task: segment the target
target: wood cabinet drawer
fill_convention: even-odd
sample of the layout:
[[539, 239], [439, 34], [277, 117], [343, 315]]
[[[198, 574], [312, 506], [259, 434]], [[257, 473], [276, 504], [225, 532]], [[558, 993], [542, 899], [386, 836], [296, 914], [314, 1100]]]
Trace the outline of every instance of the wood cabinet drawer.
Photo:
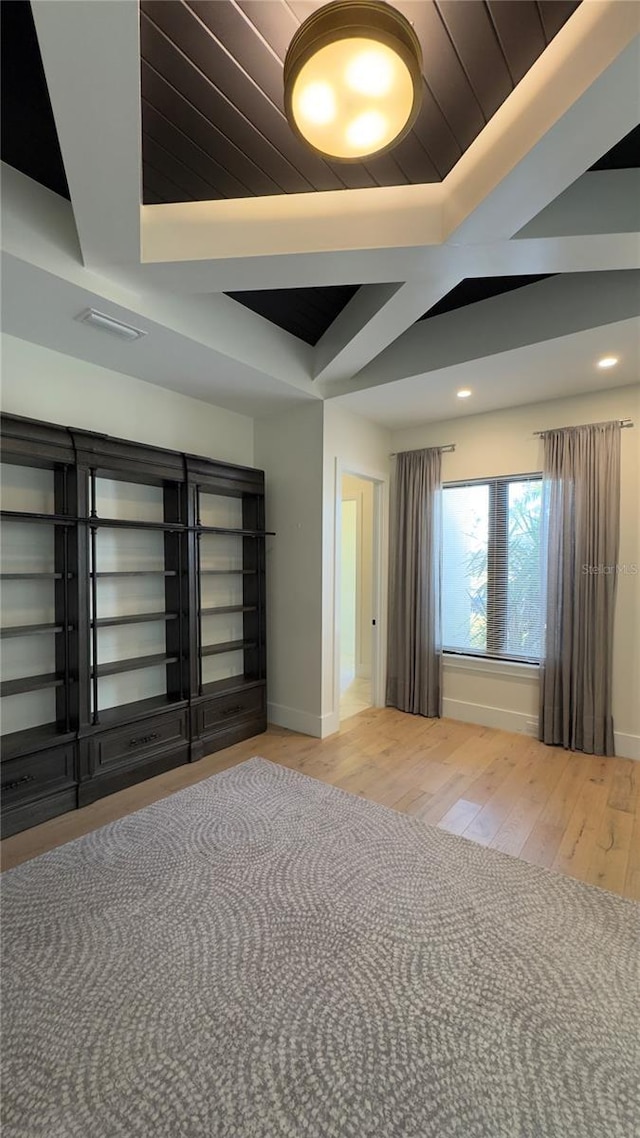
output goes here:
[[140, 758], [146, 758], [151, 754], [165, 750], [173, 745], [188, 743], [188, 710], [184, 709], [151, 718], [123, 727], [114, 728], [91, 737], [89, 749], [91, 775], [98, 775], [117, 766], [136, 762]]
[[76, 751], [75, 744], [38, 752], [34, 754], [3, 761], [1, 768], [1, 788], [3, 808], [8, 808], [17, 803], [28, 801], [75, 784], [76, 778]]
[[265, 709], [265, 688], [261, 686], [242, 691], [208, 699], [199, 705], [196, 710], [197, 735], [202, 735], [221, 730], [229, 726], [233, 726], [236, 722], [263, 714]]

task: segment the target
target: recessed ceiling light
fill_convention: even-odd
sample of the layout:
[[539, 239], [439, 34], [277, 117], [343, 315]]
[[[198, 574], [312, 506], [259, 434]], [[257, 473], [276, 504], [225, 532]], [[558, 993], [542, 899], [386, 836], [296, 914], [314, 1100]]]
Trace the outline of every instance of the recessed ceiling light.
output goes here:
[[398, 143], [413, 125], [422, 101], [422, 55], [419, 42], [411, 25], [404, 15], [382, 0], [335, 0], [310, 15], [293, 37], [284, 63], [284, 104], [290, 126], [305, 143], [325, 157], [352, 162], [386, 152]]
[[75, 319], [79, 321], [128, 341], [140, 339], [146, 335], [145, 331], [128, 325], [94, 309], [89, 308], [78, 314]]
[[603, 357], [598, 361], [597, 366], [602, 369], [607, 369], [615, 366], [618, 362], [618, 357], [612, 356]]
[[457, 392], [457, 398], [464, 399], [470, 397], [472, 393], [470, 389], [463, 388]]

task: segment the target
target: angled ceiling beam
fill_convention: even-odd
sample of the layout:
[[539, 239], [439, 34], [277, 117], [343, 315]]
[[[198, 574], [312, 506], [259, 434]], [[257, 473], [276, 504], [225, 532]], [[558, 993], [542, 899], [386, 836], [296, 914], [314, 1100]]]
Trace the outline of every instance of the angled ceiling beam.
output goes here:
[[639, 56], [640, 7], [625, 0], [584, 0], [445, 179], [445, 226], [448, 239], [460, 243], [511, 238], [636, 125], [640, 116]]
[[464, 275], [468, 277], [614, 271], [640, 268], [640, 235], [621, 233], [528, 238], [499, 242], [491, 245], [467, 247], [468, 256], [463, 259]]
[[32, 9], [84, 263], [97, 269], [108, 264], [138, 262], [140, 246], [140, 189], [141, 185], [140, 116], [139, 10], [137, 0], [66, 2], [33, 0]]
[[516, 239], [466, 246], [444, 246], [424, 254], [433, 267], [430, 275], [413, 277], [402, 285], [363, 285], [326, 331], [314, 349], [314, 378], [323, 387], [353, 377], [466, 277], [585, 273], [640, 269], [640, 170], [621, 170], [585, 176], [525, 227]]
[[588, 172], [570, 186], [517, 233], [516, 238], [548, 238], [579, 235], [640, 233], [640, 169], [618, 169]]
[[343, 394], [422, 375], [447, 367], [563, 336], [582, 330], [632, 318], [640, 314], [640, 270], [607, 274], [607, 287], [603, 291], [601, 274], [569, 274], [551, 278], [476, 304], [419, 322], [382, 353], [356, 377], [334, 385], [331, 394]]
[[385, 285], [368, 285], [361, 287], [324, 334], [316, 346], [314, 358], [314, 380], [323, 383], [331, 383], [354, 374], [399, 336], [457, 283], [460, 278], [451, 264], [447, 265], [442, 250], [434, 250], [432, 254], [433, 267], [429, 276], [401, 284]]

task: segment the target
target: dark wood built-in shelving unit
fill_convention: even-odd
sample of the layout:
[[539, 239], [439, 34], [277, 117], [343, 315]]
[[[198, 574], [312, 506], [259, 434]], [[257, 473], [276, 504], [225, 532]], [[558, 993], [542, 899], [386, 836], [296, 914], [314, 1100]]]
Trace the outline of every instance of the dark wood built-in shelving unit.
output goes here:
[[4, 837], [266, 729], [266, 668], [264, 475], [260, 471], [13, 416], [1, 416], [2, 460], [12, 471], [7, 492], [0, 515], [5, 531], [0, 581], [7, 590], [7, 621], [0, 635], [16, 656], [5, 661], [0, 691], [9, 732], [2, 736], [2, 815]]

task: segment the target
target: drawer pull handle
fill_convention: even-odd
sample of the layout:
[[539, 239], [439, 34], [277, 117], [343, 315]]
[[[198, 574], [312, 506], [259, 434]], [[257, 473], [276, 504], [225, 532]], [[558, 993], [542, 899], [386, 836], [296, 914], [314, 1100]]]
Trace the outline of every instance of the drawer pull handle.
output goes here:
[[238, 704], [224, 710], [222, 713], [222, 717], [229, 717], [233, 715], [237, 714], [243, 710], [242, 704]]
[[22, 785], [35, 781], [35, 775], [25, 775], [20, 778], [2, 784], [2, 792], [12, 790]]
[[129, 747], [135, 747], [146, 744], [155, 740], [159, 737], [157, 732], [135, 738], [134, 738], [129, 741]]

